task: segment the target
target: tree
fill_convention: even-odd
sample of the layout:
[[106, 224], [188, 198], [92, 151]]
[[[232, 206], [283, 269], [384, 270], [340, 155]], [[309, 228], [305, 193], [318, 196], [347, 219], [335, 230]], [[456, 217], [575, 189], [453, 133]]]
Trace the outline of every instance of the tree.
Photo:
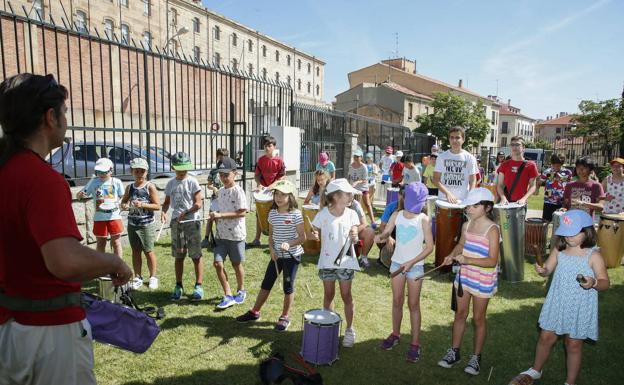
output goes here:
[[433, 114], [421, 115], [417, 116], [416, 120], [419, 126], [415, 131], [433, 134], [441, 141], [443, 145], [448, 146], [448, 133], [450, 128], [457, 126], [465, 127], [466, 133], [465, 143], [469, 147], [477, 148], [482, 143], [489, 133], [490, 127], [490, 122], [484, 112], [484, 103], [480, 100], [476, 103], [467, 100], [460, 96], [449, 93], [445, 93], [435, 92], [434, 99], [431, 104], [434, 110]]
[[610, 100], [598, 101], [584, 100], [579, 103], [579, 113], [572, 120], [579, 125], [572, 131], [572, 135], [586, 137], [588, 141], [596, 143], [602, 150], [607, 159], [611, 159], [614, 147], [616, 143], [620, 142], [622, 135], [621, 127], [623, 118], [621, 112], [622, 99], [608, 99]]
[[542, 138], [535, 138], [534, 142], [530, 142], [526, 143], [525, 147], [528, 148], [535, 148], [547, 150], [551, 150], [552, 148], [552, 144], [546, 141]]

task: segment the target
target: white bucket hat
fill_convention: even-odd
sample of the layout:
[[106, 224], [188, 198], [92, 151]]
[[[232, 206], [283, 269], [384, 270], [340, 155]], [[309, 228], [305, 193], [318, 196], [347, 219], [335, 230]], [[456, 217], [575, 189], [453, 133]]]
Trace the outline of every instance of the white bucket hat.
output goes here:
[[332, 193], [338, 191], [346, 192], [347, 193], [360, 194], [361, 192], [357, 190], [344, 178], [340, 178], [332, 181], [327, 185], [326, 192], [327, 194]]
[[480, 187], [469, 191], [468, 195], [467, 195], [466, 199], [461, 202], [462, 205], [472, 205], [477, 204], [483, 201], [489, 201], [494, 202], [495, 198], [491, 191], [485, 188]]
[[106, 158], [101, 158], [96, 161], [95, 166], [95, 168], [94, 166], [95, 171], [104, 172], [108, 172], [112, 170], [114, 166], [112, 161], [110, 159]]

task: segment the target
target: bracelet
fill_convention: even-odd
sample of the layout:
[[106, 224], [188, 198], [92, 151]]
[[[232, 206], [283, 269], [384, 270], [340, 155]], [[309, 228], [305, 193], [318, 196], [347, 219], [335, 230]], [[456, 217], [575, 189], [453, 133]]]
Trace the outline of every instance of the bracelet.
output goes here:
[[596, 278], [594, 278], [595, 281], [591, 288], [594, 288], [595, 289], [598, 283], [598, 279]]

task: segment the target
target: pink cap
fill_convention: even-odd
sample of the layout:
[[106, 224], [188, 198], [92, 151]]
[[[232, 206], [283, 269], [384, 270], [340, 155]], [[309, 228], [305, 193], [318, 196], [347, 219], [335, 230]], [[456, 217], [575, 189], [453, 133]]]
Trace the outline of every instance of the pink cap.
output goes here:
[[329, 160], [329, 157], [327, 153], [323, 152], [322, 151], [319, 155], [319, 163], [323, 166], [327, 165]]
[[385, 148], [385, 152], [390, 154], [394, 153], [392, 152], [394, 151], [392, 146], [388, 146]]

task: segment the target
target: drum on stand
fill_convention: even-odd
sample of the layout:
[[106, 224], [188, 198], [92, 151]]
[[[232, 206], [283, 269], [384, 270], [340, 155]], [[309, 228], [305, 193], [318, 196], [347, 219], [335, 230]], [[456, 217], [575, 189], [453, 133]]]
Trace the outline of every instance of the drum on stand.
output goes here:
[[300, 355], [308, 362], [319, 365], [331, 364], [338, 359], [338, 348], [340, 333], [341, 317], [336, 313], [331, 311], [319, 309], [314, 309], [305, 312], [303, 316], [303, 335]]
[[387, 205], [393, 202], [398, 201], [399, 197], [399, 188], [389, 187], [387, 188], [386, 201], [386, 205]]
[[624, 252], [624, 215], [618, 214], [601, 214], [597, 235], [600, 252], [606, 264], [607, 268], [614, 268], [619, 266]]
[[[435, 264], [436, 267], [441, 265], [446, 257], [450, 254], [459, 241], [461, 234], [460, 235], [462, 225], [465, 205], [458, 204], [454, 204], [441, 200], [435, 201], [436, 209]], [[442, 270], [447, 272], [451, 270], [450, 265]]]
[[502, 240], [501, 257], [502, 278], [512, 282], [519, 282], [523, 280], [524, 274], [525, 228], [526, 205], [522, 205], [515, 203], [510, 203], [505, 205], [497, 204], [494, 207], [494, 212], [496, 217], [496, 221], [499, 225]]
[[269, 189], [259, 192], [254, 192], [253, 197], [255, 201], [256, 207], [256, 212], [258, 217], [261, 230], [264, 235], [269, 235], [269, 228], [268, 215], [271, 209], [273, 201], [273, 194]]
[[525, 221], [525, 255], [536, 257], [536, 249], [540, 254], [540, 256], [545, 255], [547, 243], [547, 234], [549, 222], [541, 218], [527, 218]]
[[[302, 210], [303, 217], [306, 234], [312, 230], [312, 222], [319, 210], [319, 205], [309, 204], [307, 205], [303, 205]], [[308, 255], [318, 255], [320, 252], [320, 240], [306, 240], [303, 245], [304, 252]]]

